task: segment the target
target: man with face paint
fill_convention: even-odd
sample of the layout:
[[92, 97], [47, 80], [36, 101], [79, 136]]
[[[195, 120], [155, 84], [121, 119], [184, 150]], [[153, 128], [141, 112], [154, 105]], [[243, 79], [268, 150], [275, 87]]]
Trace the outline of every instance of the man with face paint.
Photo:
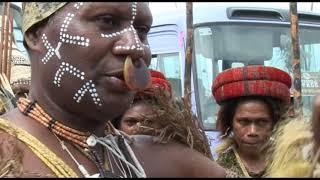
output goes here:
[[18, 108], [2, 116], [0, 123], [1, 134], [0, 138], [4, 144], [10, 139], [21, 152], [19, 156], [12, 156], [21, 166], [14, 165], [9, 159], [5, 167], [15, 167], [17, 173], [14, 177], [29, 176], [73, 177], [194, 177], [198, 176], [209, 177], [224, 177], [226, 174], [223, 168], [194, 150], [175, 143], [163, 144], [154, 144], [150, 136], [137, 136], [127, 139], [109, 123], [105, 126], [106, 122], [124, 113], [133, 98], [134, 92], [148, 87], [150, 78], [146, 66], [150, 63], [151, 55], [147, 40], [147, 35], [152, 23], [152, 17], [147, 3], [75, 2], [66, 3], [62, 2], [28, 2], [23, 4], [23, 30], [26, 46], [30, 55], [31, 65], [31, 83], [29, 99], [19, 99]]

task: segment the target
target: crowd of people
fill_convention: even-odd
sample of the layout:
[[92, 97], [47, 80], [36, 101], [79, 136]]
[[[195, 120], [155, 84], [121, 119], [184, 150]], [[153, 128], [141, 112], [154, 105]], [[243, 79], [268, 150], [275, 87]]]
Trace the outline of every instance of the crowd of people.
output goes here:
[[315, 96], [312, 120], [290, 115], [291, 100], [290, 96], [291, 78], [289, 74], [276, 68], [259, 65], [253, 65], [228, 69], [217, 75], [212, 85], [212, 98], [221, 106], [217, 115], [217, 128], [221, 133], [221, 143], [215, 151], [219, 154], [215, 160], [212, 156], [207, 138], [197, 118], [184, 98], [173, 97], [171, 84], [161, 72], [147, 69], [152, 59], [147, 37], [152, 24], [153, 18], [147, 3], [73, 2], [24, 2], [23, 7], [23, 26], [24, 44], [29, 53], [31, 65], [31, 83], [27, 83], [28, 87], [18, 86], [21, 92], [16, 103], [17, 108], [5, 113], [0, 119], [0, 177], [320, 177], [319, 155], [320, 135], [318, 128], [320, 124], [320, 96]]

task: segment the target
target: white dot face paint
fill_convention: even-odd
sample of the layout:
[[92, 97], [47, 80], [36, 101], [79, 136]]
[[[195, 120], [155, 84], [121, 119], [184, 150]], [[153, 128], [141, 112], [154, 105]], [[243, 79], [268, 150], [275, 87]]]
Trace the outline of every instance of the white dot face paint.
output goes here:
[[80, 73], [80, 70], [66, 62], [62, 62], [59, 68], [56, 72], [54, 79], [55, 80], [54, 83], [55, 84], [59, 87], [61, 87], [61, 79], [64, 74], [67, 73], [71, 75], [77, 77], [82, 79], [80, 80], [84, 80], [85, 73], [83, 72]]
[[[71, 35], [67, 33], [70, 22], [71, 22], [75, 15], [72, 13], [68, 13], [64, 20], [62, 26], [61, 24], [60, 33], [60, 40], [64, 43], [81, 46], [84, 47], [88, 47], [89, 45], [90, 40], [87, 38], [81, 36], [75, 35]], [[75, 6], [76, 8], [81, 6], [78, 2]]]
[[49, 61], [55, 53], [59, 60], [61, 58], [60, 55], [59, 50], [61, 46], [61, 43], [59, 42], [56, 48], [57, 49], [54, 49], [47, 39], [47, 37], [44, 33], [42, 36], [42, 40], [44, 44], [44, 45], [48, 51], [45, 56], [40, 60], [45, 64]]
[[[68, 75], [77, 78], [84, 82], [80, 89], [74, 94], [73, 99], [76, 103], [80, 103], [84, 94], [88, 93], [92, 99], [94, 104], [98, 106], [102, 106], [102, 102], [98, 94], [94, 84], [92, 80], [87, 80], [85, 73], [81, 71], [76, 67], [66, 62], [62, 61], [58, 69], [55, 74], [53, 82], [57, 87], [61, 87], [61, 83], [63, 76]], [[85, 48], [90, 46], [90, 39], [82, 36], [76, 35], [72, 35], [68, 32], [68, 28], [72, 19], [76, 16], [72, 13], [68, 13], [65, 18], [60, 28], [59, 39], [60, 40], [57, 45], [56, 49], [54, 49], [48, 40], [45, 34], [42, 35], [42, 40], [45, 46], [48, 51], [45, 56], [41, 60], [45, 65], [55, 53], [59, 60], [61, 57], [59, 50], [62, 45], [66, 43], [66, 44], [70, 44], [80, 46]], [[84, 2], [74, 3], [74, 6], [78, 11]]]
[[130, 46], [118, 46], [114, 47], [117, 49], [132, 50], [144, 51], [143, 47], [149, 48], [149, 46], [142, 43], [141, 42], [139, 39], [138, 35], [133, 25], [133, 23], [136, 17], [137, 13], [137, 2], [133, 2], [131, 8], [131, 13], [132, 17], [130, 21], [130, 26], [125, 28], [122, 30], [121, 31], [108, 34], [101, 34], [101, 37], [106, 38], [112, 38], [120, 35], [127, 32], [133, 32], [135, 40], [135, 44]]
[[48, 50], [46, 54], [41, 60], [44, 64], [46, 64], [54, 54], [54, 49], [48, 41], [46, 36], [44, 33], [42, 36], [42, 40], [46, 49]]
[[[69, 78], [75, 78], [83, 82], [79, 89], [75, 92], [73, 96], [73, 100], [77, 103], [81, 103], [83, 97], [87, 94], [91, 97], [93, 103], [98, 106], [102, 106], [102, 101], [100, 98], [94, 83], [93, 81], [87, 78], [85, 72], [80, 71], [80, 69], [62, 60], [58, 69], [55, 73], [53, 80], [54, 86], [61, 87], [62, 78], [66, 76]], [[65, 44], [77, 46], [82, 48], [86, 48], [90, 46], [90, 39], [86, 37], [71, 33], [68, 29], [72, 24], [72, 20], [76, 17], [75, 12], [70, 12], [66, 14], [64, 19], [60, 27], [60, 30], [58, 38], [59, 41], [55, 49], [50, 43], [45, 34], [43, 34], [42, 39], [44, 45], [48, 51], [41, 61], [44, 65], [51, 59], [54, 54], [58, 57], [58, 61], [59, 60], [63, 59], [60, 54], [59, 50], [61, 46]], [[101, 37], [106, 38], [112, 38], [128, 32], [133, 33], [134, 37], [134, 43], [130, 45], [124, 46], [116, 46], [115, 49], [132, 50], [142, 51], [146, 48], [149, 48], [149, 46], [141, 42], [135, 29], [133, 23], [136, 17], [137, 13], [137, 2], [132, 3], [131, 12], [132, 17], [130, 21], [130, 25], [122, 30], [118, 32], [114, 32], [107, 34], [101, 34]], [[79, 2], [72, 4], [76, 11], [80, 9], [84, 2]]]
[[74, 6], [76, 9], [79, 9], [81, 5], [82, 7], [83, 3], [84, 2], [77, 2], [79, 3], [75, 3]]
[[85, 82], [81, 88], [77, 91], [73, 97], [74, 101], [75, 99], [77, 103], [80, 103], [83, 96], [88, 92], [89, 92], [90, 96], [91, 96], [94, 103], [95, 104], [99, 106], [102, 106], [101, 102], [100, 104], [101, 99], [99, 98], [97, 93], [95, 92], [97, 91], [94, 84], [93, 84], [92, 80], [88, 80], [90, 81]]

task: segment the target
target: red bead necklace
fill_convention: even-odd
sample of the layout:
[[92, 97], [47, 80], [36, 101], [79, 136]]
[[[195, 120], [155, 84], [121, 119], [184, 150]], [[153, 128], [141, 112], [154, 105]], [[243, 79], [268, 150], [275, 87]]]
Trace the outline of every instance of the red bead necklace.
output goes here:
[[56, 134], [79, 145], [84, 148], [88, 148], [89, 147], [86, 141], [90, 135], [90, 133], [88, 132], [82, 132], [66, 126], [62, 124], [48, 115], [36, 102], [36, 101], [32, 102], [29, 100], [25, 98], [20, 98], [17, 102], [18, 109], [25, 115], [28, 116], [37, 121], [46, 127], [51, 131]]

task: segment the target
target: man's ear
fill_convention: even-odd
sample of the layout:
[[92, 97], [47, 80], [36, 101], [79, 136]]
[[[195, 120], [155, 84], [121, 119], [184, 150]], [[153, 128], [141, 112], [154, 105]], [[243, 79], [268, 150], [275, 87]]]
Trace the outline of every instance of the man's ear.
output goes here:
[[25, 33], [24, 39], [26, 44], [28, 48], [28, 49], [33, 50], [40, 50], [42, 41], [41, 38], [42, 33], [43, 35], [43, 26], [39, 26], [37, 27], [33, 27], [26, 32]]

